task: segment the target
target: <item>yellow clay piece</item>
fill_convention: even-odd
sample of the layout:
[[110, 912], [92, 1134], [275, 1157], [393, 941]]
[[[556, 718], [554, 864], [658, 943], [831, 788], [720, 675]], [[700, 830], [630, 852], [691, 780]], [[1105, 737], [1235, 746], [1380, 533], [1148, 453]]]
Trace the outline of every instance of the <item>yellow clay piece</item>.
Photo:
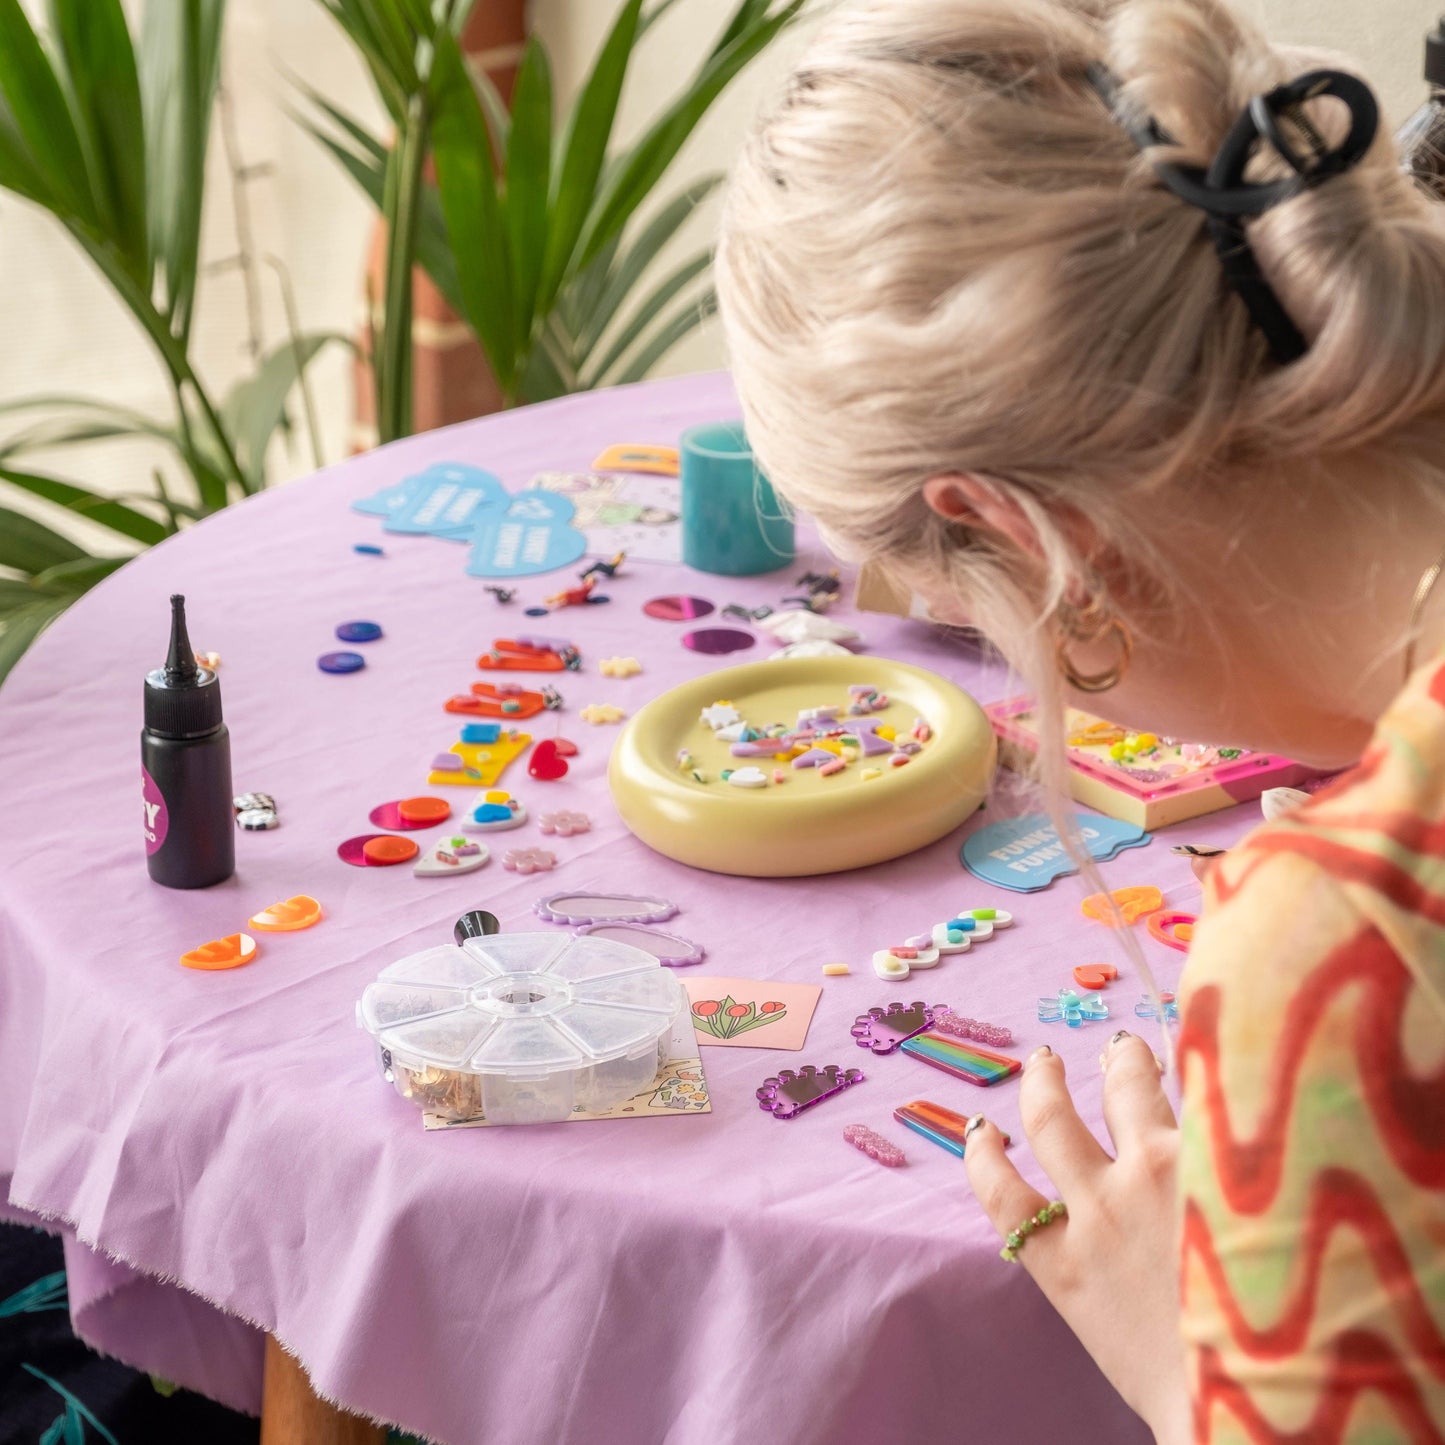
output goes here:
[[461, 758], [465, 768], [474, 770], [478, 776], [453, 771], [429, 773], [427, 781], [431, 785], [445, 784], [494, 788], [505, 768], [531, 744], [532, 739], [529, 734], [519, 732], [513, 738], [503, 734], [496, 742], [487, 744], [456, 743], [448, 750]]
[[848, 965], [841, 963], [832, 963], [823, 965], [822, 972], [825, 976], [840, 976], [849, 975], [851, 971]]

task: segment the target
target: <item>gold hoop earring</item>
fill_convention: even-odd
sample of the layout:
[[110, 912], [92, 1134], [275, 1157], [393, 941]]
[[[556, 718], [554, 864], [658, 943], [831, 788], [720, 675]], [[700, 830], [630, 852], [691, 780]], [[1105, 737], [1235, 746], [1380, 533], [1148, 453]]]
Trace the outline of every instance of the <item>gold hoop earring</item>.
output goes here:
[[[1079, 693], [1102, 694], [1117, 685], [1126, 673], [1132, 656], [1133, 640], [1130, 630], [1118, 617], [1108, 612], [1100, 596], [1096, 594], [1084, 608], [1079, 609], [1066, 602], [1059, 607], [1060, 635], [1056, 644], [1056, 657], [1059, 670], [1065, 681]], [[1110, 668], [1095, 674], [1082, 674], [1067, 653], [1070, 643], [1092, 644], [1106, 638], [1113, 640], [1118, 650], [1118, 658]]]

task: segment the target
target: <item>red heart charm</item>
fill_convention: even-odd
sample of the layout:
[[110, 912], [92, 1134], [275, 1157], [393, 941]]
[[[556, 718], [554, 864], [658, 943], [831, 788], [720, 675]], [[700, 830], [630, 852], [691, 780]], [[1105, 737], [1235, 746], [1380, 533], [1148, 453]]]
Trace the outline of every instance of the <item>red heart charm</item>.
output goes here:
[[1117, 967], [1107, 963], [1096, 963], [1076, 966], [1073, 970], [1075, 981], [1082, 987], [1089, 989], [1103, 989], [1108, 982], [1118, 977]]
[[561, 755], [556, 741], [543, 739], [534, 745], [528, 767], [529, 774], [533, 779], [547, 781], [561, 779], [568, 771], [568, 764]]
[[569, 740], [558, 737], [553, 744], [557, 754], [562, 757], [569, 757], [576, 756], [578, 752], [577, 745]]

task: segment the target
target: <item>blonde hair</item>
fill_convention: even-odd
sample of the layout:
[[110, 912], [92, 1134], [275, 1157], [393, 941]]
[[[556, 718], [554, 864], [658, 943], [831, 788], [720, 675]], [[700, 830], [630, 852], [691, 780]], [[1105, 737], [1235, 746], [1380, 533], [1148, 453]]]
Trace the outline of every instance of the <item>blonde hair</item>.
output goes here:
[[[1249, 98], [1310, 68], [1303, 52], [1277, 49], [1219, 0], [854, 0], [835, 13], [747, 143], [729, 183], [717, 269], [722, 317], [751, 442], [776, 488], [819, 523], [834, 548], [956, 597], [1040, 695], [1054, 694], [1054, 612], [1090, 568], [1058, 520], [1064, 508], [1086, 512], [1097, 534], [1134, 563], [1139, 591], [1160, 604], [1133, 626], [1160, 625], [1173, 582], [1144, 500], [1171, 486], [1190, 489], [1186, 514], [1223, 523], [1263, 487], [1314, 492], [1346, 472], [1357, 486], [1364, 447], [1374, 472], [1442, 494], [1431, 456], [1445, 457], [1445, 239], [1438, 208], [1405, 179], [1383, 127], [1361, 165], [1250, 222], [1250, 244], [1310, 347], [1301, 361], [1278, 367], [1223, 275], [1200, 212], [1168, 192], [1084, 78], [1087, 65], [1103, 61], [1122, 79], [1125, 102], [1152, 114], [1177, 144], [1148, 155], [1206, 166]], [[933, 514], [922, 497], [925, 479], [953, 471], [997, 478], [1026, 511], [1045, 548], [1042, 564]], [[1337, 143], [1348, 119], [1337, 102], [1315, 99], [1304, 107], [1316, 129]], [[1262, 146], [1249, 178], [1283, 175], [1285, 163]]]
[[[873, 561], [919, 591], [953, 597], [1038, 696], [1048, 737], [1040, 755], [1057, 822], [1063, 805], [1062, 697], [1055, 657], [1060, 602], [1098, 581], [1065, 517], [1082, 513], [1113, 554], [1131, 559], [1128, 624], [1139, 634], [1176, 629], [1182, 611], [1152, 500], [1172, 488], [1199, 544], [1227, 547], [1260, 497], [1377, 508], [1411, 489], [1445, 507], [1437, 458], [1445, 459], [1445, 238], [1438, 206], [1414, 190], [1383, 127], [1361, 164], [1250, 222], [1249, 242], [1309, 348], [1299, 361], [1280, 367], [1223, 274], [1200, 213], [1159, 184], [1153, 160], [1207, 165], [1250, 98], [1318, 65], [1320, 56], [1276, 48], [1221, 0], [844, 0], [747, 142], [728, 186], [716, 274], [725, 332], [751, 444], [779, 493], [814, 519], [840, 555]], [[941, 519], [924, 501], [924, 481], [951, 472], [992, 478], [1025, 510], [1044, 551], [1035, 562], [996, 536]], [[1153, 115], [1176, 144], [1141, 155], [1085, 78], [1097, 61], [1121, 78], [1123, 103]], [[1333, 145], [1343, 138], [1348, 117], [1334, 100], [1306, 102], [1307, 120]], [[1263, 181], [1285, 173], [1283, 162], [1263, 145], [1247, 176]], [[1360, 493], [1363, 450], [1381, 486]]]

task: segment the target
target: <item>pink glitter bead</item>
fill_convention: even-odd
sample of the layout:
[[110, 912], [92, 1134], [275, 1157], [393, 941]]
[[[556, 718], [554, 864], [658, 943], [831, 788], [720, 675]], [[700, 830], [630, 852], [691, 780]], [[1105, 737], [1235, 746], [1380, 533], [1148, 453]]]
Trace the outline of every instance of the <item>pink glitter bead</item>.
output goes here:
[[1013, 1035], [1009, 1028], [962, 1016], [947, 1009], [935, 1014], [933, 1026], [936, 1030], [962, 1038], [970, 1039], [990, 1047], [1005, 1048], [1013, 1045]]
[[906, 1157], [897, 1146], [865, 1125], [851, 1124], [843, 1129], [844, 1140], [886, 1167], [898, 1167], [906, 1164]]

